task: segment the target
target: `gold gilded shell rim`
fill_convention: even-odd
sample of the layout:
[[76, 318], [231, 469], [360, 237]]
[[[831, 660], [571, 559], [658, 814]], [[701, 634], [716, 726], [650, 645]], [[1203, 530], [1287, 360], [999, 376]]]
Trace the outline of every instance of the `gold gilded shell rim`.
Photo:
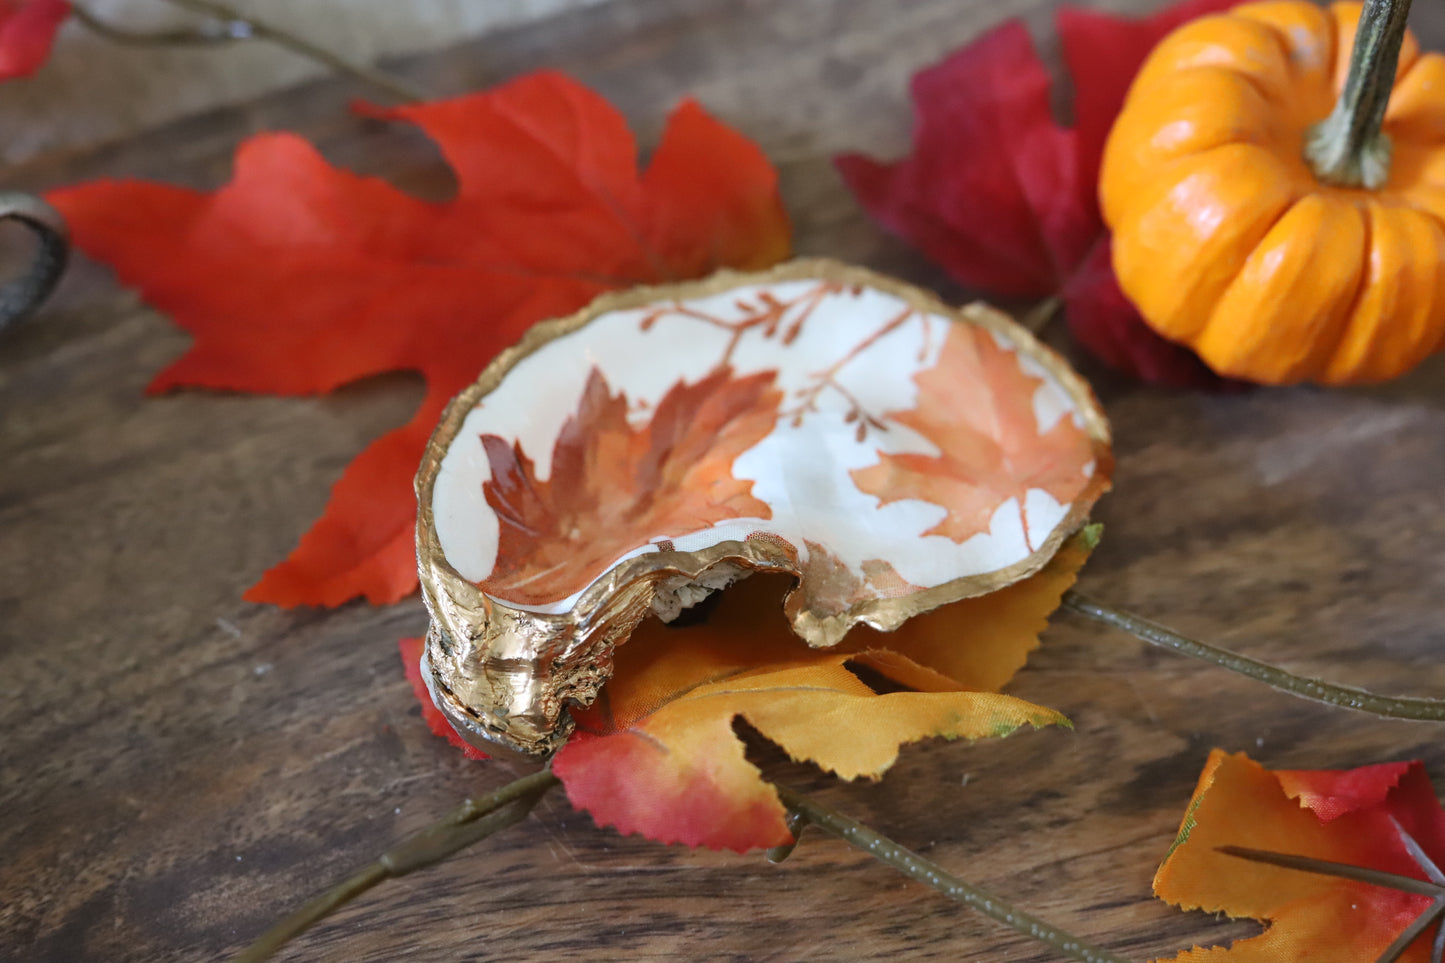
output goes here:
[[[820, 280], [875, 289], [898, 298], [920, 312], [1000, 334], [1021, 355], [1039, 364], [1064, 392], [1083, 422], [1093, 458], [1094, 472], [1045, 541], [1027, 557], [1002, 569], [961, 577], [905, 595], [867, 599], [850, 606], [840, 617], [794, 619], [794, 630], [811, 646], [833, 645], [854, 625], [861, 623], [889, 632], [914, 616], [952, 602], [989, 593], [1034, 574], [1056, 553], [1062, 542], [1085, 524], [1093, 504], [1109, 487], [1113, 464], [1109, 424], [1091, 388], [1063, 359], [1005, 313], [982, 302], [954, 308], [928, 292], [891, 277], [829, 259], [813, 258], [790, 261], [763, 272], [720, 271], [702, 280], [639, 287], [603, 294], [574, 315], [536, 323], [516, 344], [498, 354], [473, 384], [450, 401], [430, 439], [414, 482], [418, 506], [416, 538], [419, 574], [425, 603], [432, 618], [428, 654], [436, 643], [449, 648], [460, 626], [474, 639], [481, 634], [477, 622], [520, 620], [554, 629], [584, 623], [604, 610], [621, 587], [672, 574], [694, 576], [724, 558], [752, 570], [778, 570], [777, 561], [749, 542], [724, 542], [694, 551], [649, 552], [618, 563], [584, 589], [569, 612], [539, 613], [487, 596], [477, 584], [467, 580], [449, 563], [441, 546], [431, 503], [441, 463], [469, 414], [520, 362], [547, 345], [612, 312], [710, 296], [745, 286], [797, 280]], [[489, 751], [498, 744], [533, 757], [545, 757], [561, 743], [548, 735], [545, 746], [519, 743], [480, 707], [457, 699], [446, 669], [433, 661], [423, 667], [438, 706], [464, 737]], [[610, 675], [610, 647], [602, 675]]]

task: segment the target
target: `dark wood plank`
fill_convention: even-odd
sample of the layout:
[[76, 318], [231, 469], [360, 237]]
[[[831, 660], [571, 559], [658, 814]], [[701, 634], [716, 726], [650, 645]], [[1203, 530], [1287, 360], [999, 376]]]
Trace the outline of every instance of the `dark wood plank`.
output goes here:
[[[79, 263], [46, 313], [0, 345], [0, 953], [18, 962], [213, 960], [233, 951], [292, 905], [460, 800], [512, 778], [505, 766], [467, 763], [425, 731], [399, 669], [394, 640], [424, 628], [421, 604], [287, 612], [240, 602], [241, 591], [294, 544], [348, 460], [379, 432], [406, 419], [420, 392], [406, 377], [376, 379], [322, 399], [250, 398], [194, 392], [144, 399], [146, 378], [183, 348], [186, 339], [93, 264]], [[1107, 538], [1082, 580], [1085, 591], [1292, 668], [1390, 692], [1445, 693], [1437, 643], [1445, 574], [1445, 359], [1390, 386], [1357, 392], [1295, 389], [1212, 396], [1128, 385], [1084, 360], [1117, 427], [1117, 490], [1100, 507]], [[1010, 691], [1069, 713], [1078, 729], [1021, 735], [995, 744], [916, 746], [880, 785], [842, 785], [770, 758], [767, 773], [809, 790], [1006, 897], [1092, 940], [1138, 959], [1254, 932], [1154, 902], [1148, 888], [1210, 746], [1245, 749], [1272, 767], [1340, 767], [1413, 756], [1445, 766], [1439, 729], [1317, 708], [1063, 615]], [[1045, 960], [1049, 953], [829, 841], [812, 837], [779, 868], [752, 856], [687, 851], [599, 830], [555, 795], [530, 820], [470, 854], [369, 896], [292, 948], [287, 960], [934, 959]], [[839, 149], [895, 154], [907, 147], [907, 76], [1012, 11], [1046, 33], [1052, 4], [1043, 1], [620, 1], [392, 66], [441, 92], [472, 89], [542, 65], [565, 68], [618, 102], [650, 144], [669, 105], [686, 90], [760, 142], [779, 165], [801, 252], [849, 259], [964, 295], [861, 215], [829, 165]], [[0, 185], [37, 188], [89, 177], [140, 175], [205, 186], [224, 179], [235, 143], [258, 128], [296, 128], [340, 162], [443, 197], [451, 180], [422, 139], [345, 114], [349, 85], [331, 81], [0, 174]], [[1426, 45], [1445, 46], [1445, 14], [1427, 7], [1416, 12]]]

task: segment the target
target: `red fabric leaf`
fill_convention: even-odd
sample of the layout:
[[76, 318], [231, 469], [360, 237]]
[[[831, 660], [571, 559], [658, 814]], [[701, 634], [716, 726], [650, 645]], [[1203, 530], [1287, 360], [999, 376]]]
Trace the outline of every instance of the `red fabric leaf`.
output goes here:
[[1381, 804], [1411, 768], [1412, 763], [1398, 762], [1372, 765], [1350, 770], [1288, 770], [1273, 773], [1287, 796], [1299, 800], [1300, 805], [1315, 812], [1322, 822], [1329, 822], [1343, 815]]
[[419, 201], [378, 180], [335, 169], [304, 141], [290, 134], [257, 135], [238, 149], [232, 181], [212, 194], [144, 182], [99, 182], [52, 192], [48, 198], [67, 217], [78, 247], [115, 268], [119, 276], [196, 337], [190, 350], [154, 378], [152, 392], [183, 386], [288, 394], [316, 394], [388, 370], [418, 370], [427, 380], [427, 396], [410, 423], [377, 439], [343, 474], [324, 513], [285, 562], [269, 571], [245, 597], [281, 605], [336, 605], [360, 594], [377, 603], [394, 602], [415, 588], [413, 477], [427, 438], [447, 400], [473, 380], [492, 357], [538, 320], [572, 313], [606, 290], [701, 275], [719, 267], [761, 269], [788, 255], [788, 225], [777, 193], [775, 172], [757, 147], [686, 101], [673, 113], [650, 165], [639, 174], [635, 144], [622, 116], [600, 97], [560, 74], [539, 72], [485, 93], [369, 114], [413, 122], [434, 139], [457, 176], [457, 196], [442, 205]]
[[479, 760], [490, 758], [486, 753], [472, 746], [460, 737], [433, 702], [421, 675], [420, 660], [425, 648], [425, 638], [418, 637], [399, 640], [399, 649], [407, 679], [420, 706], [423, 718], [432, 733], [445, 739], [450, 744], [462, 750], [466, 758]]
[[1149, 328], [1116, 286], [1108, 257], [1108, 236], [1098, 211], [1096, 184], [1104, 140], [1133, 77], [1151, 46], [1182, 21], [1233, 5], [1229, 0], [1190, 0], [1142, 21], [1064, 7], [1057, 23], [1075, 89], [1076, 126], [1064, 129], [1052, 117], [1050, 79], [1022, 22], [1008, 21], [914, 78], [912, 92], [917, 119], [912, 155], [888, 165], [857, 155], [842, 155], [834, 163], [867, 212], [965, 285], [996, 295], [1014, 297], [1060, 296], [1071, 333], [1079, 343], [1110, 366], [1144, 380], [1180, 386], [1212, 385], [1219, 382], [1190, 351], [1163, 340]]
[[554, 770], [569, 788], [569, 797], [576, 808], [590, 810], [599, 824], [609, 825], [622, 835], [638, 834], [664, 842], [743, 852], [756, 848], [786, 844], [794, 838], [787, 828], [785, 811], [771, 787], [759, 781], [750, 786], [732, 778], [734, 769], [746, 767], [743, 744], [735, 740], [708, 745], [717, 756], [698, 755], [681, 765], [668, 759], [670, 753], [645, 739], [577, 731], [554, 762]]
[[1092, 250], [1067, 281], [1063, 293], [1070, 334], [1077, 343], [1110, 367], [1145, 381], [1178, 387], [1225, 388], [1238, 384], [1220, 379], [1188, 348], [1162, 339], [1149, 328], [1119, 287], [1110, 260], [1111, 246], [1106, 235]]
[[1131, 82], [1151, 50], [1166, 35], [1184, 22], [1232, 7], [1241, 0], [1183, 0], [1145, 19], [1131, 19], [1103, 13], [1090, 9], [1065, 6], [1058, 10], [1057, 23], [1065, 66], [1073, 81], [1074, 95], [1073, 110], [1078, 138], [1079, 182], [1088, 185], [1089, 199], [1097, 218], [1097, 180], [1105, 140], [1121, 108]]
[[914, 242], [932, 260], [964, 283], [1002, 295], [1042, 297], [1058, 289], [1062, 264], [1056, 263], [1056, 248], [1069, 261], [1082, 256], [1095, 229], [1082, 198], [1090, 190], [1072, 183], [1075, 134], [1054, 125], [1049, 102], [1050, 79], [1022, 22], [1008, 21], [939, 64], [915, 74], [911, 87], [917, 118], [913, 155], [894, 164], [881, 164], [857, 155], [840, 156], [835, 164], [866, 209], [889, 229]]
[[0, 81], [32, 75], [47, 59], [56, 34], [61, 24], [70, 15], [70, 4], [65, 0], [0, 0]]

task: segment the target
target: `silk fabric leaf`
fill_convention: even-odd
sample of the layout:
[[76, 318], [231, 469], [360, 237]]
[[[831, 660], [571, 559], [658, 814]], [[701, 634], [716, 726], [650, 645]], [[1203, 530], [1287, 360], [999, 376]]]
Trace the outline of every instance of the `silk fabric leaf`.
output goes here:
[[573, 312], [607, 290], [703, 275], [721, 267], [757, 270], [788, 256], [789, 232], [772, 167], [756, 146], [687, 100], [673, 112], [649, 165], [639, 173], [636, 147], [623, 117], [601, 97], [560, 74], [543, 71], [487, 92], [369, 114], [415, 123], [436, 142], [457, 178], [456, 196], [441, 204], [422, 202], [381, 181], [335, 168], [301, 137], [280, 133], [251, 137], [238, 149], [231, 183], [211, 193], [139, 181], [103, 181], [55, 191], [48, 198], [68, 218], [77, 244], [195, 336], [192, 348], [153, 379], [151, 392], [185, 386], [294, 395], [316, 394], [393, 369], [422, 373], [427, 396], [407, 425], [383, 435], [354, 460], [333, 489], [327, 508], [286, 561], [268, 571], [246, 598], [281, 605], [337, 605], [361, 594], [374, 603], [394, 602], [416, 588], [412, 478], [428, 437], [447, 400], [475, 379], [487, 362], [537, 321]]
[[[1216, 851], [1221, 846], [1244, 847], [1355, 865], [1424, 880], [1427, 874], [1405, 848], [1395, 824], [1416, 840], [1435, 865], [1445, 865], [1445, 817], [1421, 762], [1386, 763], [1345, 771], [1269, 771], [1243, 755], [1215, 750], [1208, 759], [1176, 840], [1154, 878], [1155, 894], [1180, 908], [1256, 919], [1270, 924], [1262, 935], [1225, 946], [1190, 949], [1173, 958], [1181, 963], [1275, 963], [1282, 960], [1327, 960], [1333, 963], [1372, 963], [1431, 902], [1429, 897], [1347, 879], [1250, 862]], [[1412, 963], [1428, 961], [1432, 933], [1426, 932], [1401, 958]]]
[[[964, 600], [911, 619], [893, 634], [856, 629], [835, 649], [809, 650], [790, 630], [778, 604], [787, 580], [759, 575], [727, 591], [705, 623], [678, 628], [647, 621], [617, 650], [614, 675], [593, 707], [573, 713], [579, 728], [552, 763], [574, 805], [602, 824], [664, 842], [738, 851], [788, 842], [784, 808], [747, 755], [734, 726], [741, 720], [799, 761], [807, 761], [847, 779], [879, 777], [894, 763], [901, 745], [927, 738], [980, 738], [1005, 736], [1022, 725], [1068, 724], [1058, 713], [991, 690], [1006, 683], [1037, 643], [1038, 635], [1087, 556], [1091, 539], [1080, 534], [1039, 573], [994, 595]], [[908, 690], [877, 694], [850, 667], [862, 665]]]

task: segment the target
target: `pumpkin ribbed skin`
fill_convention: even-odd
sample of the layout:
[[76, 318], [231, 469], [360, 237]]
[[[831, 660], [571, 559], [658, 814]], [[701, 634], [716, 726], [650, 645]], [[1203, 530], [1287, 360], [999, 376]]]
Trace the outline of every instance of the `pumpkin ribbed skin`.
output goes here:
[[1121, 286], [1156, 331], [1189, 346], [1220, 374], [1272, 385], [1314, 380], [1338, 385], [1388, 379], [1414, 366], [1440, 346], [1445, 333], [1445, 56], [1420, 53], [1413, 37], [1406, 35], [1383, 128], [1394, 146], [1388, 181], [1378, 190], [1339, 188], [1319, 182], [1302, 155], [1306, 131], [1330, 113], [1347, 71], [1361, 4], [1340, 2], [1325, 9], [1299, 0], [1249, 4], [1187, 23], [1158, 45], [1136, 78], [1107, 143], [1100, 176], [1101, 209], [1113, 233], [1114, 266]]

